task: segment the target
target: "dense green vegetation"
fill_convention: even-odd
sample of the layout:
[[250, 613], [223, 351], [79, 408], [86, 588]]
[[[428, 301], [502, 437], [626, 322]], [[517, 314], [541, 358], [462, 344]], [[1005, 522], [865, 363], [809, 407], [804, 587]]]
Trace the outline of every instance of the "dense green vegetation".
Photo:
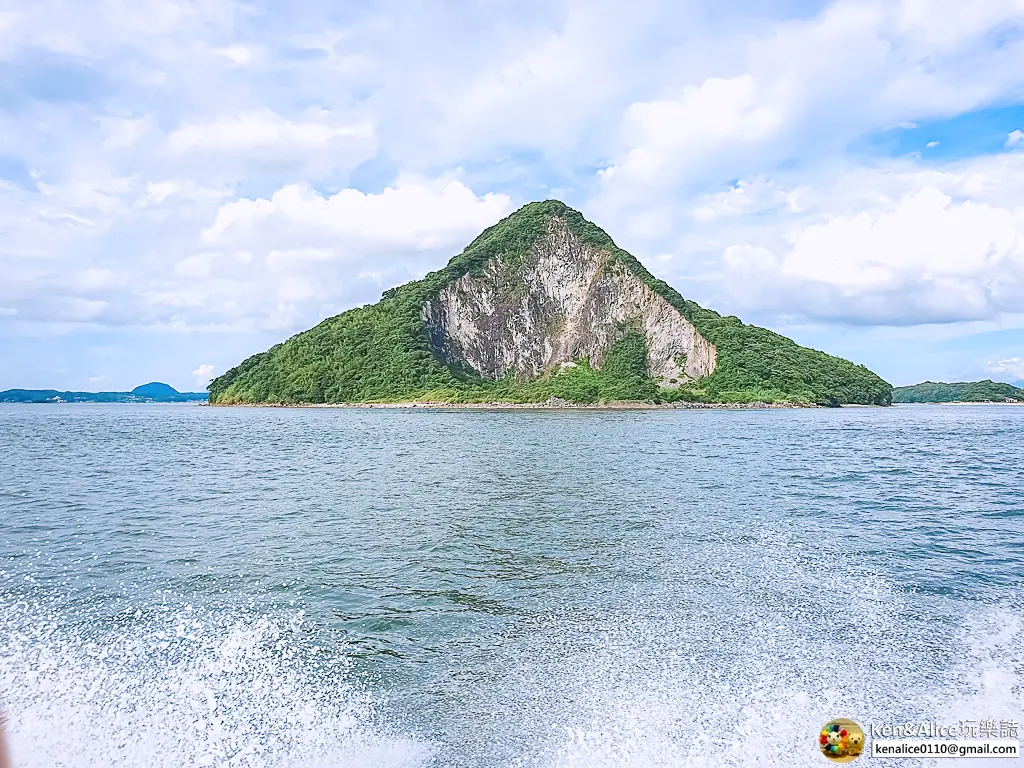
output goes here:
[[1008, 384], [985, 380], [976, 382], [961, 382], [951, 383], [927, 381], [913, 386], [899, 387], [893, 390], [893, 403], [937, 403], [960, 402], [998, 402], [1015, 401], [1024, 402], [1024, 390]]
[[622, 337], [610, 349], [602, 367], [595, 371], [588, 360], [582, 360], [557, 372], [525, 382], [520, 382], [510, 376], [500, 382], [490, 383], [472, 391], [473, 399], [480, 401], [519, 402], [538, 402], [553, 397], [577, 403], [590, 403], [624, 401], [648, 401], [661, 400], [660, 389], [649, 376], [647, 370], [647, 350], [644, 336], [636, 330], [626, 328]]
[[[486, 230], [444, 268], [419, 280], [385, 292], [380, 302], [346, 312], [245, 361], [210, 383], [210, 402], [221, 404], [269, 402], [277, 403], [376, 402], [419, 400], [458, 402], [537, 402], [552, 396], [578, 402], [625, 400], [688, 400], [718, 402], [795, 402], [837, 405], [844, 403], [889, 404], [891, 386], [862, 366], [803, 347], [778, 334], [702, 308], [652, 276], [633, 256], [618, 248], [605, 232], [556, 200], [530, 204]], [[513, 270], [543, 232], [550, 216], [561, 216], [573, 232], [623, 263], [676, 308], [719, 350], [716, 373], [683, 390], [661, 390], [647, 374], [643, 335], [626, 329], [600, 370], [593, 370], [587, 360], [523, 383], [510, 376], [498, 381], [486, 381], [474, 371], [441, 363], [432, 348], [419, 310], [450, 281], [467, 274], [478, 275], [490, 260], [499, 257]]]

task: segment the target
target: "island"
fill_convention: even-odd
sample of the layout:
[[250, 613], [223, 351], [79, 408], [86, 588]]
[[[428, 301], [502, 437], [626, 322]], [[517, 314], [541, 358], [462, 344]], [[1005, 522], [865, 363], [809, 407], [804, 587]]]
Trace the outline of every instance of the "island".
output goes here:
[[897, 403], [950, 403], [955, 402], [972, 403], [993, 402], [1024, 403], [1024, 389], [1005, 383], [984, 380], [973, 382], [958, 382], [952, 383], [927, 381], [912, 386], [898, 387], [893, 390], [892, 402]]
[[636, 258], [618, 247], [604, 231], [561, 202], [552, 200], [527, 205], [482, 233], [442, 269], [419, 280], [385, 291], [380, 302], [349, 310], [248, 359], [210, 383], [211, 404], [532, 403], [551, 401], [588, 404], [645, 403], [753, 403], [838, 406], [844, 404], [889, 405], [893, 387], [864, 366], [799, 345], [779, 334], [703, 308], [651, 274]]
[[128, 392], [88, 392], [45, 390], [15, 389], [0, 391], [0, 402], [7, 403], [17, 402], [24, 403], [157, 403], [200, 402], [208, 400], [208, 392], [180, 392], [165, 383], [151, 382], [139, 386]]

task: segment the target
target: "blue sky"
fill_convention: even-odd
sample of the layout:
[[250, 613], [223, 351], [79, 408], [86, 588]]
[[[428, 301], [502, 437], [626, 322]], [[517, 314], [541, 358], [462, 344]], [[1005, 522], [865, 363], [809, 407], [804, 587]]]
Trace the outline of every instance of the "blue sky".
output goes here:
[[556, 197], [579, 209], [690, 299], [867, 365], [897, 385], [928, 379], [1024, 379], [1024, 0], [832, 2], [548, 2], [285, 3], [224, 0], [45, 0], [0, 11], [0, 388], [125, 389], [155, 379], [193, 390], [246, 357], [349, 307], [376, 300], [382, 290], [438, 268], [482, 229], [530, 200]]

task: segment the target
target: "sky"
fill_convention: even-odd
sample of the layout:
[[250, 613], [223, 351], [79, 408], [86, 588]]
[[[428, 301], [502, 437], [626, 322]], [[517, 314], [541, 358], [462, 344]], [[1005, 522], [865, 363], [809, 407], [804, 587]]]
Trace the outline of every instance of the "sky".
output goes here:
[[188, 0], [0, 0], [0, 387], [121, 390], [155, 379], [192, 392], [247, 357], [348, 308], [376, 301], [383, 290], [439, 268], [482, 230], [529, 201], [557, 198], [578, 209], [689, 299], [866, 365], [897, 386], [928, 380], [1024, 379], [1024, 0], [741, 1], [736, 2], [503, 0], [375, 2]]

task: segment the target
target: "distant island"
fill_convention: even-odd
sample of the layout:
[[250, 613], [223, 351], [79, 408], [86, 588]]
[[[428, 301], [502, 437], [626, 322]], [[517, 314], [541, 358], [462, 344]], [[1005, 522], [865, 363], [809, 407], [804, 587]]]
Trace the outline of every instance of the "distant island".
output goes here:
[[47, 390], [12, 389], [0, 392], [0, 402], [9, 403], [15, 402], [26, 403], [153, 403], [190, 402], [206, 401], [209, 393], [180, 392], [165, 383], [151, 382], [137, 387], [129, 392], [82, 392]]
[[211, 404], [536, 403], [554, 400], [575, 403], [769, 403], [838, 406], [844, 404], [889, 405], [893, 387], [865, 367], [797, 344], [784, 336], [701, 307], [652, 274], [633, 256], [616, 246], [607, 233], [558, 200], [531, 203], [483, 232], [444, 268], [421, 279], [386, 291], [378, 303], [349, 310], [250, 358], [214, 380], [209, 387]]
[[963, 402], [1024, 402], [1024, 389], [1009, 384], [984, 380], [975, 382], [961, 382], [951, 383], [927, 381], [913, 386], [898, 387], [893, 390], [892, 403], [940, 403]]

